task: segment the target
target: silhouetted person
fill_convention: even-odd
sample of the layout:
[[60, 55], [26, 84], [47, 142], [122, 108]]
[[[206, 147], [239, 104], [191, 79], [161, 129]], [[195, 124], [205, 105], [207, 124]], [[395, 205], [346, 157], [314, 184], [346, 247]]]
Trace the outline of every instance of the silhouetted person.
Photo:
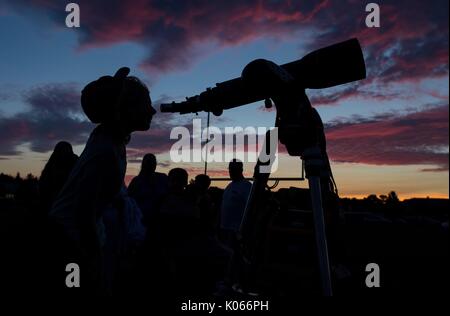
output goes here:
[[151, 220], [153, 219], [161, 204], [163, 198], [168, 190], [168, 176], [162, 173], [156, 172], [157, 163], [155, 155], [150, 153], [145, 155], [143, 158], [141, 168], [139, 175], [133, 178], [128, 187], [128, 192], [129, 196], [135, 199], [141, 210], [144, 216], [144, 222], [148, 225]]
[[169, 189], [170, 193], [175, 194], [179, 194], [183, 192], [184, 192], [188, 183], [188, 174], [186, 170], [182, 168], [174, 168], [170, 170], [168, 175], [169, 179]]
[[56, 144], [54, 150], [44, 168], [39, 179], [39, 191], [42, 210], [46, 214], [47, 214], [57, 196], [63, 187], [79, 156], [73, 153], [72, 145], [64, 140]]
[[[215, 282], [223, 275], [223, 253], [214, 237], [208, 230], [201, 213], [209, 213], [211, 206], [207, 192], [210, 182], [209, 176], [203, 175], [197, 176], [194, 182], [188, 186], [188, 174], [185, 169], [175, 168], [169, 171], [169, 192], [161, 207], [160, 214], [160, 243], [166, 264], [170, 269], [168, 279], [171, 283], [172, 295], [204, 295], [213, 293]], [[222, 270], [217, 272], [218, 268]]]
[[213, 202], [208, 190], [211, 183], [211, 180], [209, 176], [204, 174], [196, 175], [194, 182], [190, 186], [190, 190], [195, 198], [195, 214], [198, 219], [202, 229], [209, 234], [214, 234], [217, 222], [217, 215], [214, 211]]
[[[114, 77], [104, 76], [88, 84], [82, 91], [81, 104], [85, 113], [92, 122], [99, 124], [92, 132], [83, 151], [63, 189], [60, 193], [50, 212], [50, 217], [55, 223], [55, 227], [61, 231], [61, 241], [65, 236], [65, 242], [61, 246], [60, 251], [65, 251], [64, 266], [58, 268], [64, 272], [65, 265], [69, 262], [80, 263], [80, 267], [83, 283], [80, 290], [92, 293], [104, 293], [102, 286], [101, 269], [102, 247], [105, 242], [104, 226], [102, 220], [102, 211], [113, 202], [120, 192], [124, 179], [126, 167], [126, 146], [132, 132], [148, 130], [155, 111], [152, 107], [148, 88], [136, 77], [128, 77], [129, 69], [125, 67], [118, 70]], [[64, 277], [58, 281], [64, 285]]]
[[251, 189], [251, 183], [244, 178], [243, 173], [243, 162], [233, 159], [229, 164], [229, 174], [232, 181], [228, 185], [224, 190], [221, 209], [220, 224], [221, 232], [224, 243], [230, 246], [233, 241], [234, 237], [240, 226], [248, 197]]
[[210, 189], [211, 180], [209, 175], [201, 174], [196, 176], [191, 186], [195, 192], [196, 199], [195, 206], [195, 211], [199, 219], [199, 239], [197, 244], [198, 250], [198, 255], [196, 265], [200, 271], [197, 277], [202, 281], [199, 285], [199, 293], [204, 294], [210, 294], [217, 291], [217, 285], [219, 281], [223, 279], [223, 276], [226, 270], [230, 254], [222, 245], [217, 238], [220, 210], [220, 202], [215, 202], [214, 196], [214, 190]]
[[174, 168], [169, 171], [168, 178], [168, 193], [161, 205], [160, 213], [163, 215], [173, 215], [190, 217], [193, 216], [193, 201], [192, 197], [188, 196], [186, 189], [188, 182], [188, 175], [187, 171], [181, 168]]
[[211, 183], [211, 180], [209, 176], [204, 174], [200, 174], [195, 177], [194, 185], [198, 190], [198, 191], [203, 193], [207, 191]]

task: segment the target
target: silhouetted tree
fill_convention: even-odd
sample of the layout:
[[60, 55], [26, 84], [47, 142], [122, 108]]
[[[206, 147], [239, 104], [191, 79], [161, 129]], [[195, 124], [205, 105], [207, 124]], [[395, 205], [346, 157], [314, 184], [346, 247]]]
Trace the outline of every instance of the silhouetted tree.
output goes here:
[[386, 203], [389, 204], [395, 205], [399, 203], [400, 202], [398, 197], [395, 191], [391, 191], [388, 195], [387, 198]]
[[383, 194], [384, 195], [380, 195], [379, 198], [380, 199], [382, 204], [385, 205], [388, 198], [388, 196]]
[[363, 199], [365, 211], [379, 211], [382, 205], [382, 200], [379, 199], [376, 194], [372, 194]]
[[399, 199], [395, 191], [391, 191], [387, 196], [385, 203], [385, 207], [386, 215], [389, 216], [397, 216], [401, 215], [401, 207]]

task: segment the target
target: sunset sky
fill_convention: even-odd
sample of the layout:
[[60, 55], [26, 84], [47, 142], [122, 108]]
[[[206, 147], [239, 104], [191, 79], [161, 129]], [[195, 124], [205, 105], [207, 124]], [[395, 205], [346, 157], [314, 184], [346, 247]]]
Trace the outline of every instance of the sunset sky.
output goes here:
[[[396, 191], [401, 199], [412, 197], [449, 197], [449, 85], [448, 48], [449, 42], [448, 1], [377, 1], [381, 10], [381, 28], [368, 28], [365, 24], [367, 1], [348, 0], [344, 1], [236, 1], [232, 0], [202, 1], [156, 1], [148, 0], [126, 1], [77, 1], [81, 10], [81, 28], [67, 28], [65, 6], [71, 1], [31, 0], [0, 0], [0, 172], [39, 175], [55, 144], [62, 139], [72, 143], [77, 154], [81, 153], [90, 131], [94, 128], [81, 111], [80, 92], [85, 85], [103, 75], [112, 74], [121, 66], [127, 66], [148, 85], [155, 105], [197, 94], [219, 82], [239, 76], [244, 66], [253, 59], [264, 58], [281, 64], [295, 60], [315, 49], [354, 37], [358, 38], [362, 46], [367, 68], [367, 80], [322, 90], [307, 90], [307, 94], [326, 125], [328, 150], [336, 180], [341, 196], [359, 197]], [[185, 167], [192, 177], [203, 171], [203, 163], [173, 164], [168, 153], [174, 141], [169, 139], [170, 129], [176, 126], [192, 126], [193, 115], [183, 115], [158, 113], [154, 118], [150, 131], [134, 135], [129, 145], [127, 179], [138, 173], [142, 156], [149, 151], [155, 153], [160, 163], [159, 171], [165, 172], [176, 166]], [[274, 126], [275, 111], [267, 111], [259, 102], [227, 111], [220, 117], [211, 116], [211, 124], [223, 128], [227, 126]], [[300, 176], [299, 159], [280, 152], [278, 171], [273, 176]], [[209, 165], [209, 175], [226, 176], [226, 163]], [[251, 176], [254, 163], [245, 163], [246, 175]], [[287, 183], [280, 186], [303, 186], [307, 183]], [[206, 120], [206, 113], [199, 113], [199, 118]]]

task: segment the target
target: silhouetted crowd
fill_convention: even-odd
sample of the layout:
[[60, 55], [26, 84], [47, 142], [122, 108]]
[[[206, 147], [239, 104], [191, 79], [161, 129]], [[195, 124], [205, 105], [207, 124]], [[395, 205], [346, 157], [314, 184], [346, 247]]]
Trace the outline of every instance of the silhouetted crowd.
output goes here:
[[[200, 295], [209, 295], [229, 290], [233, 284], [229, 272], [235, 240], [252, 184], [243, 177], [243, 163], [234, 159], [229, 165], [230, 182], [222, 195], [220, 190], [210, 187], [211, 181], [208, 175], [200, 174], [188, 183], [189, 176], [186, 170], [179, 168], [171, 169], [167, 175], [156, 171], [157, 163], [155, 155], [150, 153], [143, 156], [140, 173], [133, 178], [127, 188], [123, 182], [119, 192], [110, 203], [106, 203], [101, 215], [96, 218], [93, 230], [98, 241], [98, 247], [83, 249], [84, 244], [74, 242], [81, 238], [77, 233], [76, 226], [80, 219], [65, 210], [56, 221], [53, 215], [60, 205], [65, 206], [71, 195], [65, 197], [64, 192], [74, 192], [78, 187], [69, 180], [77, 172], [76, 165], [82, 161], [73, 152], [70, 143], [60, 142], [56, 146], [39, 179], [40, 210], [42, 215], [49, 215], [46, 246], [48, 259], [46, 273], [50, 291], [67, 291], [75, 289], [64, 289], [65, 270], [64, 266], [71, 262], [80, 263], [83, 283], [79, 293], [100, 295], [129, 294], [153, 288], [161, 296]], [[93, 187], [83, 188], [92, 191]], [[87, 232], [80, 231], [81, 236]], [[93, 186], [95, 182], [87, 184]], [[86, 227], [86, 231], [93, 228]]]

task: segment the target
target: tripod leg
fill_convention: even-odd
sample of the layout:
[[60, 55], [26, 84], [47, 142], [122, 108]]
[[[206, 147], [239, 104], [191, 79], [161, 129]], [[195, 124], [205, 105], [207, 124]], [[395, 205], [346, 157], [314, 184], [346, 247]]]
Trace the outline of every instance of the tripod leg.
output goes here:
[[311, 199], [312, 203], [315, 232], [316, 241], [318, 256], [322, 285], [323, 292], [325, 296], [332, 296], [332, 292], [329, 260], [325, 229], [324, 212], [323, 212], [321, 192], [320, 177], [318, 176], [310, 176], [308, 178], [311, 195]]

